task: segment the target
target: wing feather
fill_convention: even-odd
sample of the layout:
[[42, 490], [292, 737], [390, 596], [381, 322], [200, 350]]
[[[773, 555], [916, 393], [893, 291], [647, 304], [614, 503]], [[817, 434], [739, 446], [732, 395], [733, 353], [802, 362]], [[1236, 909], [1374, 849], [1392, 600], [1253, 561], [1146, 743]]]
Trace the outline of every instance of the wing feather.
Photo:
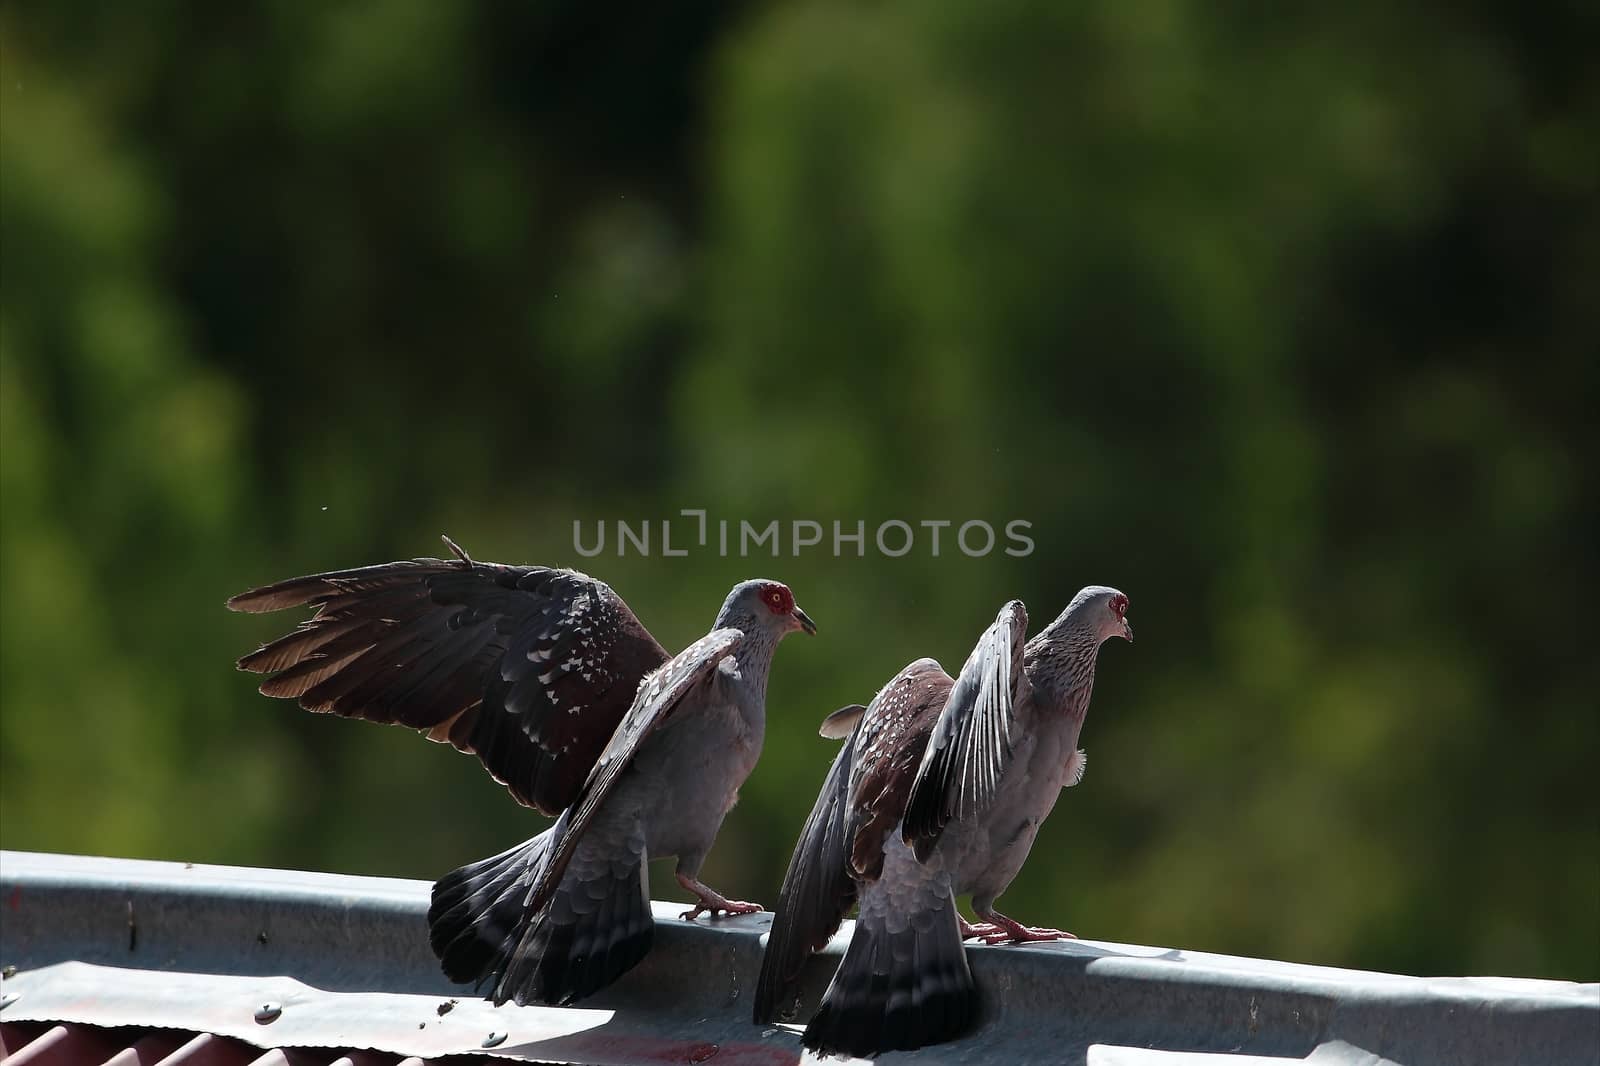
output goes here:
[[1022, 664], [1028, 617], [1021, 601], [1012, 600], [1002, 608], [994, 623], [982, 635], [956, 680], [931, 734], [907, 805], [901, 836], [913, 848], [919, 860], [926, 859], [951, 818], [968, 818], [985, 809], [992, 800], [1011, 757], [1015, 698], [1024, 675]]
[[454, 560], [416, 559], [289, 579], [239, 594], [227, 602], [233, 610], [255, 613], [310, 606], [314, 617], [238, 661], [240, 669], [269, 675], [260, 686], [265, 695], [294, 699], [307, 710], [412, 727], [477, 757], [521, 802], [553, 815], [571, 805], [646, 675], [667, 661], [667, 654], [610, 586], [576, 571], [475, 562], [453, 544]]
[[909, 665], [879, 691], [866, 709], [854, 704], [828, 717], [823, 734], [842, 733], [841, 725], [848, 722], [849, 736], [836, 757], [804, 827], [785, 876], [764, 955], [753, 1009], [758, 1024], [782, 1015], [809, 956], [824, 948], [857, 898], [861, 884], [881, 876], [884, 842], [900, 822], [925, 745], [953, 681], [932, 659], [921, 659]]
[[954, 682], [934, 659], [924, 658], [911, 663], [876, 695], [864, 716], [856, 741], [855, 771], [851, 787], [851, 870], [861, 879], [875, 880], [882, 871], [884, 839], [902, 823], [930, 739]]
[[[759, 1024], [778, 1018], [809, 956], [827, 945], [858, 896], [849, 861], [849, 788], [859, 724], [838, 752], [800, 836], [783, 881], [763, 957], [754, 1006], [753, 1019]], [[861, 708], [855, 707], [855, 720], [859, 723]]]

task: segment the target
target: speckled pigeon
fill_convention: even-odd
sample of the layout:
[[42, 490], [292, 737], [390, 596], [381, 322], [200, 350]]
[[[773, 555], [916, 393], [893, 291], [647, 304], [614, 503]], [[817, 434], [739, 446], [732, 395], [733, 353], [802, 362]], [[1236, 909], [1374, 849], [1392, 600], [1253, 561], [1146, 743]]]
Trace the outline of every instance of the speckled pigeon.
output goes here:
[[[807, 1047], [824, 1054], [870, 1055], [953, 1039], [971, 1026], [978, 1002], [962, 941], [1024, 942], [1072, 936], [1059, 930], [1029, 928], [999, 913], [993, 904], [1017, 874], [1060, 791], [1081, 779], [1086, 758], [1076, 747], [1090, 698], [1099, 647], [1109, 637], [1132, 639], [1127, 596], [1109, 587], [1084, 588], [1054, 622], [1026, 644], [1027, 614], [1021, 601], [1006, 603], [954, 680], [931, 658], [914, 661], [884, 687], [867, 708], [845, 707], [823, 723], [823, 736], [847, 736], [807, 821], [783, 882], [753, 1006], [758, 1024], [793, 1011], [797, 980], [809, 955], [826, 945], [853, 903], [860, 913], [847, 951], [802, 1039]], [[982, 924], [970, 925], [957, 912], [955, 898], [968, 892]]]
[[671, 658], [609, 586], [576, 571], [477, 562], [447, 539], [455, 560], [417, 559], [293, 579], [240, 594], [228, 602], [234, 610], [260, 612], [310, 605], [318, 612], [296, 629], [238, 661], [241, 669], [273, 675], [260, 686], [265, 695], [297, 699], [308, 710], [410, 726], [477, 756], [518, 801], [559, 818], [549, 830], [499, 855], [458, 869], [435, 883], [429, 917], [431, 944], [452, 980], [490, 985], [494, 1001], [570, 1003], [607, 986], [646, 955], [653, 931], [646, 876], [650, 858], [677, 856], [676, 880], [700, 902], [682, 917], [758, 912], [760, 905], [727, 899], [698, 880], [699, 868], [763, 745], [767, 678], [775, 648], [788, 632], [816, 630], [785, 584], [764, 580], [745, 581], [729, 592], [711, 632]]

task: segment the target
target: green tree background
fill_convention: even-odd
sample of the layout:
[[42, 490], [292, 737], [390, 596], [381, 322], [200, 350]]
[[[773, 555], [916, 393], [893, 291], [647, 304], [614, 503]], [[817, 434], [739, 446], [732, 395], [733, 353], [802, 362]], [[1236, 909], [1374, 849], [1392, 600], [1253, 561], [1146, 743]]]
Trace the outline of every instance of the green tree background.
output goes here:
[[[703, 631], [728, 584], [759, 573], [788, 580], [823, 631], [778, 656], [766, 754], [713, 854], [707, 878], [732, 894], [769, 901], [832, 751], [814, 725], [924, 653], [956, 666], [1003, 599], [1025, 597], [1039, 623], [1091, 581], [1127, 589], [1140, 642], [1108, 648], [1085, 738], [1093, 770], [1058, 807], [1007, 902], [1014, 913], [1094, 937], [1415, 972], [1600, 977], [1600, 678], [1585, 630], [1597, 581], [1594, 482], [1600, 159], [1596, 19], [1580, 5], [1329, 5], [1301, 10], [1188, 2], [1044, 4], [465, 5], [409, 0], [330, 4], [150, 2], [0, 5], [0, 836], [8, 847], [433, 877], [539, 828], [469, 761], [404, 731], [311, 716], [258, 696], [230, 662], [289, 621], [227, 615], [227, 594], [292, 574], [438, 552], [444, 530], [479, 557], [579, 566], [613, 583], [669, 647]], [[572, 521], [666, 519], [687, 506], [736, 521], [1030, 520], [1033, 555], [862, 557], [577, 556]]]

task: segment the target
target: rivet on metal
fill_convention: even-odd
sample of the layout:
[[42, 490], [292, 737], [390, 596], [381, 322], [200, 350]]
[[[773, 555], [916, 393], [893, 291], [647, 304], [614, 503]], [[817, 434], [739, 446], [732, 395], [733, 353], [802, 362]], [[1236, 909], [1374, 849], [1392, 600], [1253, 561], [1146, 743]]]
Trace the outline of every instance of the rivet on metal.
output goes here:
[[491, 1032], [483, 1041], [481, 1046], [484, 1048], [491, 1048], [496, 1047], [502, 1044], [506, 1041], [508, 1034], [505, 1032]]
[[269, 1002], [258, 1007], [254, 1014], [254, 1019], [257, 1023], [266, 1024], [273, 1022], [281, 1015], [283, 1009], [280, 1004]]

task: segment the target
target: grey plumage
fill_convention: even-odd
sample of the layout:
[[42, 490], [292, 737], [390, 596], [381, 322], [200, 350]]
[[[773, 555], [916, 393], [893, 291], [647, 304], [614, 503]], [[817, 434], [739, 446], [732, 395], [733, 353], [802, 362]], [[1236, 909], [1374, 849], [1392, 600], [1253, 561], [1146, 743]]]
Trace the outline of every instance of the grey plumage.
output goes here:
[[[954, 680], [931, 658], [912, 663], [879, 692], [863, 714], [851, 707], [832, 715], [822, 731], [836, 734], [859, 714], [808, 819], [780, 893], [756, 996], [754, 1016], [760, 1023], [787, 1014], [806, 958], [830, 939], [854, 901], [861, 907], [851, 944], [805, 1033], [804, 1044], [818, 1052], [868, 1055], [952, 1039], [976, 1017], [977, 997], [962, 945], [963, 938], [1028, 940], [1070, 935], [1024, 927], [994, 910], [994, 901], [1013, 880], [1061, 789], [1076, 783], [1085, 759], [1075, 748], [1092, 687], [1099, 646], [1110, 636], [1133, 637], [1126, 619], [1127, 597], [1111, 588], [1085, 588], [1050, 626], [1024, 644], [1028, 617], [1020, 601], [1006, 603]], [[969, 926], [959, 916], [953, 900], [969, 892], [983, 925]]]
[[708, 634], [671, 659], [609, 586], [576, 572], [474, 562], [452, 544], [456, 561], [423, 559], [300, 578], [239, 595], [229, 606], [257, 612], [310, 603], [319, 609], [311, 621], [241, 661], [241, 668], [277, 674], [262, 685], [264, 693], [295, 698], [309, 709], [408, 725], [474, 753], [521, 801], [560, 816], [551, 828], [515, 848], [447, 874], [435, 885], [429, 919], [431, 944], [452, 980], [484, 984], [495, 1001], [569, 1003], [594, 993], [634, 966], [649, 949], [652, 933], [647, 876], [649, 859], [676, 855], [678, 881], [700, 901], [685, 917], [711, 912], [749, 913], [760, 906], [727, 899], [697, 880], [701, 863], [759, 754], [764, 736], [766, 683], [773, 653], [785, 634], [816, 629], [781, 583], [756, 579], [734, 586]]

